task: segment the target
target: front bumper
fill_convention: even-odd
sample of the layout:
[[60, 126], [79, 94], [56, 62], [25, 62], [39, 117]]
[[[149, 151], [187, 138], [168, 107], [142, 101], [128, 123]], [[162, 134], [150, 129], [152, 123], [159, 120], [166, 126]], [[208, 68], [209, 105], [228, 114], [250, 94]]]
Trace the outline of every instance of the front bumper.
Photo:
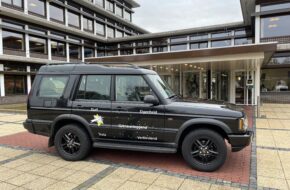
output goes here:
[[250, 145], [251, 142], [254, 134], [252, 130], [251, 132], [250, 130], [248, 131], [244, 134], [240, 135], [234, 134], [235, 135], [231, 135], [227, 136], [229, 137], [229, 143], [231, 144], [232, 148], [232, 152], [236, 152], [241, 150]]
[[27, 119], [27, 120], [23, 122], [24, 128], [30, 132], [31, 133], [35, 133], [35, 131], [32, 121], [29, 119]]

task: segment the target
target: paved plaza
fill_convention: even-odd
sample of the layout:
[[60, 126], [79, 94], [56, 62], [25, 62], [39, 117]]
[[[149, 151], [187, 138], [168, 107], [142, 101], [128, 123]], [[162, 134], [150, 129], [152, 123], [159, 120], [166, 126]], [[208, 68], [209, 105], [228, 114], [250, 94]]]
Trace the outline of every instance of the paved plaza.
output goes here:
[[[252, 120], [254, 129], [257, 133], [253, 143], [253, 147], [248, 147], [243, 151], [236, 153], [229, 153], [227, 160], [224, 166], [216, 172], [210, 173], [198, 172], [189, 168], [183, 160], [180, 154], [175, 155], [146, 153], [99, 149], [95, 149], [87, 160], [79, 162], [66, 162], [56, 155], [54, 148], [47, 148], [47, 138], [40, 136], [27, 133], [21, 124], [25, 120], [26, 116], [22, 114], [16, 114], [0, 113], [0, 189], [77, 189], [108, 190], [112, 189], [137, 190], [142, 189], [157, 190], [181, 190], [204, 189], [265, 189], [269, 188], [280, 189], [290, 189], [290, 105], [264, 104], [261, 110], [261, 118]], [[246, 111], [250, 114], [254, 113]]]

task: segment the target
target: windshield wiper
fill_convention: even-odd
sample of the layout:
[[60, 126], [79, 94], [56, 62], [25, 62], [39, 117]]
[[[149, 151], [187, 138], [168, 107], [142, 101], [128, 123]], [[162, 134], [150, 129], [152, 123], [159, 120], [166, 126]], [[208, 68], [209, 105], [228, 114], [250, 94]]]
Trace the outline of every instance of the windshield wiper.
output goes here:
[[169, 99], [170, 99], [178, 97], [179, 96], [175, 94], [173, 95], [168, 98]]

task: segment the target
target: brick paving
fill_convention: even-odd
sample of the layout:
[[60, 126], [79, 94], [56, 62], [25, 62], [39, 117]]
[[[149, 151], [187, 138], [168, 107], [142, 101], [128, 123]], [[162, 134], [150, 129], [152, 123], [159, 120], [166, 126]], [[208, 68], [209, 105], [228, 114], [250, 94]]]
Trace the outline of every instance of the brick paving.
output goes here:
[[[47, 138], [27, 133], [22, 127], [21, 122], [25, 119], [25, 115], [7, 114], [0, 114], [0, 189], [61, 189], [102, 189], [106, 190], [115, 189], [147, 189], [151, 190], [162, 189], [182, 189], [186, 190], [197, 189], [267, 189], [271, 188], [278, 189], [289, 189], [290, 179], [290, 146], [289, 134], [290, 128], [290, 105], [264, 105], [261, 111], [263, 119], [256, 119], [257, 141], [253, 145], [253, 150], [249, 147], [242, 151], [237, 153], [230, 153], [224, 166], [218, 171], [211, 173], [198, 172], [188, 167], [183, 160], [180, 154], [158, 154], [99, 149], [95, 149], [88, 160], [80, 162], [67, 162], [63, 160], [55, 154], [54, 148], [47, 148]], [[251, 115], [253, 110], [247, 109], [247, 113]], [[280, 111], [283, 116], [278, 116]], [[289, 119], [285, 116], [289, 115]]]

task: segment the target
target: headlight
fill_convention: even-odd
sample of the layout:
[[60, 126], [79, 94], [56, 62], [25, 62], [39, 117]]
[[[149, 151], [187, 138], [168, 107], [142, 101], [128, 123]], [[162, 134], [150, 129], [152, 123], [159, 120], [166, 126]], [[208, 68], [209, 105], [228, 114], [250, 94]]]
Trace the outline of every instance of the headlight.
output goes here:
[[248, 126], [248, 121], [247, 117], [243, 118], [240, 118], [239, 123], [239, 130], [245, 132], [247, 130]]

